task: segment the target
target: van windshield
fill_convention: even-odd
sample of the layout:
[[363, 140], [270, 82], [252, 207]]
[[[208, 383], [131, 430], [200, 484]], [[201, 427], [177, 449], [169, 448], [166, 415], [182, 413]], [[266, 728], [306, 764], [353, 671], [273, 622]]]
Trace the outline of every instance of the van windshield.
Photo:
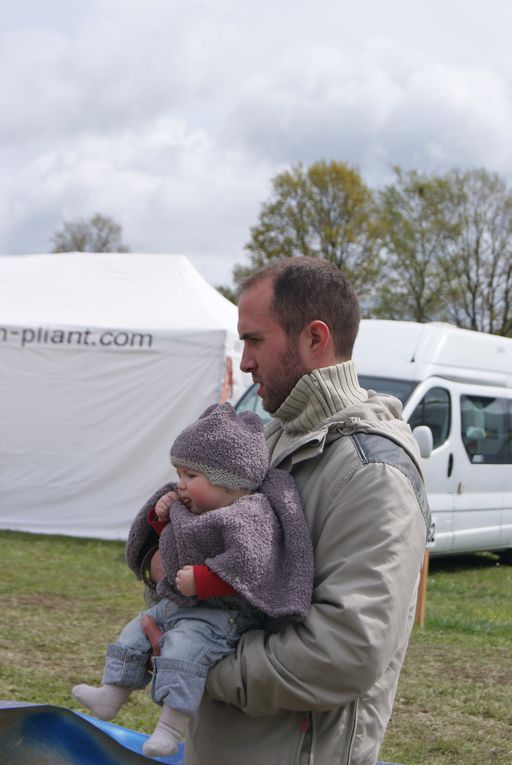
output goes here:
[[411, 381], [376, 377], [364, 375], [358, 375], [359, 382], [362, 388], [373, 390], [379, 393], [389, 394], [394, 396], [399, 399], [404, 405], [408, 399], [418, 383]]
[[[389, 394], [399, 398], [404, 405], [417, 384], [417, 382], [360, 375], [358, 378], [361, 386], [366, 389], [370, 389], [380, 393]], [[259, 415], [263, 422], [270, 420], [270, 415], [263, 409], [261, 400], [257, 394], [258, 385], [253, 383], [244, 394], [235, 406], [236, 411], [252, 411]]]

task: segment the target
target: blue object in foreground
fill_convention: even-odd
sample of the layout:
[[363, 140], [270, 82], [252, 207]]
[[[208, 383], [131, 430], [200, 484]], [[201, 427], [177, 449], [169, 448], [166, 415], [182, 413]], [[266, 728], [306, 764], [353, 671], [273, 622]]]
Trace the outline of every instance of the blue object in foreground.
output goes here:
[[0, 765], [68, 765], [139, 765], [143, 763], [160, 762], [172, 765], [183, 765], [183, 744], [175, 756], [160, 758], [148, 758], [142, 754], [142, 747], [147, 735], [59, 707], [48, 705], [9, 705], [0, 707]]
[[[144, 734], [64, 708], [50, 705], [35, 705], [0, 702], [0, 765], [140, 765], [144, 763], [159, 762], [171, 765], [184, 765], [184, 748], [181, 744], [177, 755], [160, 758], [148, 758], [142, 754], [142, 746], [148, 735]], [[375, 765], [394, 765], [390, 763], [379, 762]]]

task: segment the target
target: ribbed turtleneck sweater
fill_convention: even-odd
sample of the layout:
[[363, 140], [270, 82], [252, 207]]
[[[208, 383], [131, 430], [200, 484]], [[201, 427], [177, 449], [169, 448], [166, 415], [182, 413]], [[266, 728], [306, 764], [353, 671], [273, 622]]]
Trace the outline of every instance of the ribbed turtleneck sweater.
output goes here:
[[353, 404], [367, 399], [367, 392], [359, 386], [356, 371], [352, 361], [346, 361], [333, 366], [317, 369], [303, 376], [298, 382], [273, 416], [281, 421], [284, 429], [289, 432], [307, 432], [316, 428], [321, 421], [334, 415]]
[[367, 391], [360, 387], [353, 362], [347, 361], [333, 366], [317, 369], [303, 376], [297, 383], [273, 416], [279, 423], [282, 429], [279, 436], [275, 433], [269, 444], [272, 454], [272, 464], [301, 436], [317, 429], [323, 421], [337, 414], [353, 404], [364, 401], [368, 398]]

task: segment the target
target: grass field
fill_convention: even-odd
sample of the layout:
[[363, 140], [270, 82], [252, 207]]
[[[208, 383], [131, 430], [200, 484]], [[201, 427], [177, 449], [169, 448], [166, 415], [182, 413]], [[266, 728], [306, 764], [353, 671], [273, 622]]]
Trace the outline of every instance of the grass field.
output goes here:
[[[393, 714], [380, 755], [381, 759], [411, 765], [512, 765], [512, 566], [500, 566], [496, 556], [477, 555], [431, 561], [424, 628], [415, 627], [400, 682]], [[0, 532], [0, 609], [0, 699], [47, 703], [79, 709], [70, 696], [70, 688], [77, 682], [97, 683], [101, 676], [105, 644], [116, 639], [119, 629], [142, 608], [142, 588], [124, 564], [122, 543]], [[159, 711], [146, 694], [133, 694], [115, 722], [145, 732], [151, 732]]]

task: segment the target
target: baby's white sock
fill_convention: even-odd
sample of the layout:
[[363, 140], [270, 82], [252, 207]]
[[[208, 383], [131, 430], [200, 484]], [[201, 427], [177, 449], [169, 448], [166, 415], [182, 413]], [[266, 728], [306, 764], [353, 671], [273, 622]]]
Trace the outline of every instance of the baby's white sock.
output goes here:
[[178, 749], [178, 743], [184, 736], [190, 717], [184, 713], [164, 705], [158, 722], [152, 735], [143, 745], [143, 753], [147, 756], [164, 756], [176, 753]]
[[83, 705], [88, 708], [99, 718], [103, 720], [111, 720], [115, 717], [126, 700], [132, 689], [125, 686], [108, 684], [103, 685], [99, 688], [83, 684], [75, 686], [72, 690], [72, 696]]

